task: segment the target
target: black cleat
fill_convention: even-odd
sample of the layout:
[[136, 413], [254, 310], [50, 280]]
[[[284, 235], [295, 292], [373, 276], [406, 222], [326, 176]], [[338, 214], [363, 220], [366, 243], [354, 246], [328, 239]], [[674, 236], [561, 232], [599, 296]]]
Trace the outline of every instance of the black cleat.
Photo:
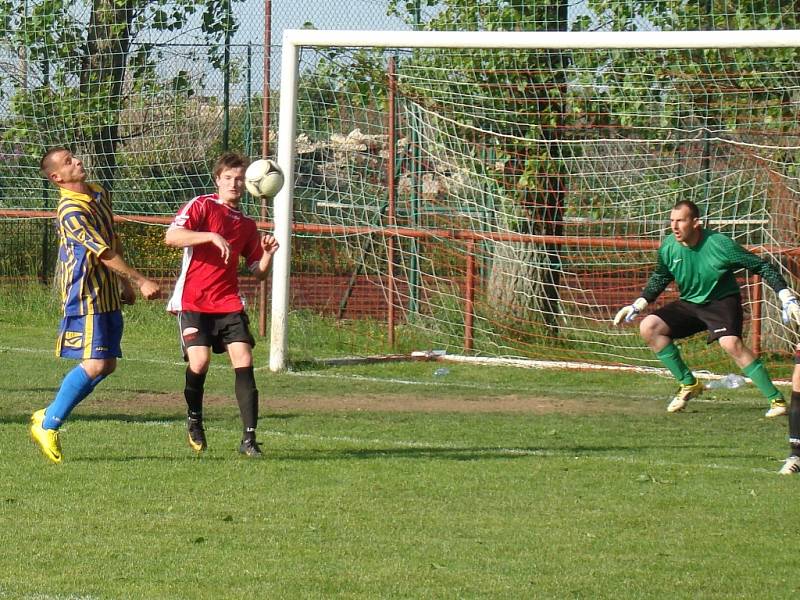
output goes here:
[[207, 443], [203, 426], [202, 421], [200, 420], [189, 418], [187, 421], [188, 441], [191, 448], [198, 453], [205, 451], [207, 447]]
[[247, 439], [241, 442], [238, 452], [252, 458], [258, 458], [262, 457], [262, 452], [258, 443], [254, 440]]

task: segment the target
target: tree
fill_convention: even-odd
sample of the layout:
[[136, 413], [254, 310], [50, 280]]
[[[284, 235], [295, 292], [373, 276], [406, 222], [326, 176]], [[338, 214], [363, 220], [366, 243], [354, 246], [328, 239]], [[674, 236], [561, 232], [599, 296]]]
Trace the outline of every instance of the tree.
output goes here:
[[202, 4], [191, 0], [89, 0], [77, 3], [58, 1], [0, 0], [0, 36], [9, 47], [22, 49], [19, 65], [0, 66], [7, 80], [15, 82], [12, 88], [0, 88], [0, 94], [11, 96], [6, 139], [33, 143], [30, 154], [55, 144], [77, 144], [96, 158], [95, 174], [109, 190], [113, 187], [119, 149], [127, 139], [141, 135], [147, 126], [143, 123], [123, 137], [121, 133], [121, 114], [131, 105], [136, 94], [165, 92], [189, 96], [194, 93], [181, 72], [162, 82], [158, 69], [161, 52], [156, 39], [162, 34], [177, 35], [193, 29], [200, 32], [198, 43], [209, 44], [205, 59], [215, 68], [221, 67], [223, 40], [236, 26], [231, 17], [231, 2], [243, 0], [211, 0]]

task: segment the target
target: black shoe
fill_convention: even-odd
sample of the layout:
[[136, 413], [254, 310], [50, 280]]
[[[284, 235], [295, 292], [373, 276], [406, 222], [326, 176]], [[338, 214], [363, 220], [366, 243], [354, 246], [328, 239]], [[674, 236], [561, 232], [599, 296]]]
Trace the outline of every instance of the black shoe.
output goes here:
[[239, 453], [243, 454], [249, 457], [256, 458], [262, 457], [262, 452], [259, 445], [255, 440], [248, 439], [242, 441], [239, 448]]
[[207, 444], [203, 425], [201, 420], [193, 419], [189, 418], [187, 421], [188, 439], [189, 445], [194, 451], [199, 453], [205, 451], [207, 447]]

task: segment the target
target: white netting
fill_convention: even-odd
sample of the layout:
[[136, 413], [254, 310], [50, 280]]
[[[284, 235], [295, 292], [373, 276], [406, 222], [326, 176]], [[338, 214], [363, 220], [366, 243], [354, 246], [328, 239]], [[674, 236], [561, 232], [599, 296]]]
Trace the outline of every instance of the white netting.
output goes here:
[[[772, 259], [795, 288], [796, 260], [790, 252], [797, 240], [800, 78], [798, 49], [664, 50], [355, 50], [326, 48], [302, 50], [300, 68], [295, 220], [312, 239], [316, 225], [332, 226], [317, 239], [336, 239], [339, 254], [357, 263], [352, 277], [369, 281], [384, 299], [382, 319], [391, 300], [406, 323], [452, 351], [464, 345], [468, 266], [474, 259], [474, 328], [467, 332], [475, 351], [488, 355], [656, 364], [631, 328], [613, 329], [608, 322], [615, 310], [636, 298], [655, 262], [655, 248], [666, 233], [669, 209], [679, 199], [696, 201], [711, 226]], [[773, 292], [744, 278], [748, 338], [762, 350], [787, 351], [791, 335], [780, 323]], [[388, 76], [390, 57], [396, 62], [396, 136], [388, 139]], [[405, 230], [394, 242], [396, 298], [388, 298], [390, 239], [385, 230], [395, 224]], [[397, 184], [392, 194], [387, 186], [387, 163], [393, 146]], [[709, 352], [700, 341], [687, 348], [689, 355]], [[672, 288], [662, 296], [662, 301], [676, 297]], [[343, 306], [351, 298], [349, 289], [342, 293]]]

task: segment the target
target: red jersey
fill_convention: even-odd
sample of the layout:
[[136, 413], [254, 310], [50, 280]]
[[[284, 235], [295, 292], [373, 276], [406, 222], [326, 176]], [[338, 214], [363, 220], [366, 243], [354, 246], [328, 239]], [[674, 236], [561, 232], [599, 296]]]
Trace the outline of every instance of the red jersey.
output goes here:
[[228, 313], [239, 312], [244, 308], [238, 285], [238, 268], [240, 255], [244, 257], [251, 271], [264, 255], [255, 221], [223, 203], [216, 193], [196, 197], [183, 206], [169, 228], [182, 228], [199, 232], [214, 232], [222, 236], [230, 246], [230, 257], [228, 263], [224, 263], [219, 248], [210, 243], [201, 244], [184, 248], [181, 272], [167, 307], [170, 312], [189, 311], [208, 313]]

